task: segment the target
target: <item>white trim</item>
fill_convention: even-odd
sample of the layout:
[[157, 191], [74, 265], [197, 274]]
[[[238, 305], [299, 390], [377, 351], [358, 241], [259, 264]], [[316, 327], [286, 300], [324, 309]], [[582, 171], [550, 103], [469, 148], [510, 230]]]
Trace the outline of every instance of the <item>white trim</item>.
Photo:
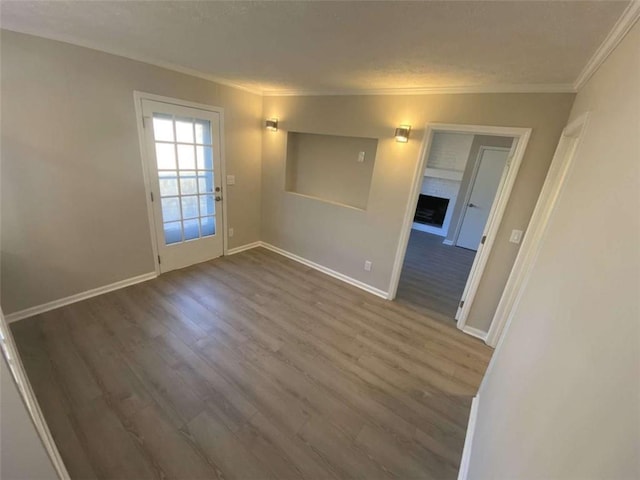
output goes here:
[[428, 167], [425, 168], [424, 176], [426, 177], [443, 179], [461, 182], [463, 178], [463, 171], [447, 169]]
[[187, 107], [216, 113], [220, 113], [224, 112], [224, 108], [202, 103], [189, 101], [181, 99], [139, 91], [135, 90], [133, 94], [135, 99], [143, 100], [142, 99], [159, 102], [180, 107]]
[[351, 89], [321, 90], [296, 89], [280, 90], [268, 90], [262, 92], [263, 96], [335, 96], [358, 95], [416, 95], [449, 94], [490, 93], [575, 93], [574, 85], [570, 84], [489, 84], [487, 85], [465, 86], [443, 86], [408, 88]]
[[489, 257], [503, 215], [532, 131], [530, 128], [503, 127], [429, 123], [425, 127], [425, 131], [414, 174], [412, 187], [405, 210], [403, 225], [398, 242], [395, 259], [389, 286], [389, 299], [394, 299], [396, 295], [413, 220], [413, 214], [420, 190], [422, 179], [422, 173], [426, 164], [433, 134], [438, 131], [514, 137], [515, 141], [493, 205], [483, 234], [487, 237], [485, 243], [479, 246], [461, 300], [464, 300], [464, 306], [458, 309], [456, 316], [458, 328], [464, 331], [464, 327], [487, 261]]
[[354, 286], [384, 299], [388, 299], [388, 293], [384, 291], [329, 268], [321, 265], [280, 248], [265, 242], [261, 242], [261, 246], [267, 249], [307, 266], [319, 271], [332, 277]]
[[573, 85], [575, 91], [581, 90], [586, 83], [608, 57], [640, 17], [640, 0], [633, 0], [626, 8], [616, 23], [603, 42], [589, 60], [577, 78]]
[[[219, 117], [220, 143], [220, 157], [221, 167], [220, 178], [226, 179], [225, 128], [225, 121], [224, 108], [201, 103], [188, 101], [139, 91], [133, 92], [141, 162], [145, 189], [145, 195], [151, 242], [154, 257], [154, 267], [156, 274], [160, 276], [161, 270], [158, 262], [159, 250], [153, 203], [150, 198], [152, 190], [149, 179], [146, 142], [142, 105], [143, 100], [160, 102], [175, 106], [191, 108], [217, 113]], [[223, 180], [222, 185], [222, 219], [223, 241], [223, 255], [228, 254], [228, 206], [228, 187]]]
[[[530, 274], [551, 217], [558, 199], [562, 192], [575, 157], [578, 151], [581, 139], [588, 120], [588, 111], [569, 124], [563, 131], [545, 181], [534, 210], [521, 247], [515, 261], [489, 329], [486, 344], [495, 347], [504, 330], [505, 326], [514, 313]], [[570, 139], [574, 139], [573, 144], [568, 144]]]
[[215, 107], [217, 112], [219, 113], [219, 121], [220, 139], [221, 171], [220, 173], [222, 181], [221, 185], [222, 203], [222, 216], [223, 238], [223, 255], [227, 254], [229, 242], [228, 227], [229, 223], [228, 218], [229, 186], [226, 181], [227, 176], [226, 153], [225, 139], [226, 135], [225, 118], [224, 109], [221, 107]]
[[486, 341], [487, 336], [487, 332], [485, 332], [481, 330], [474, 327], [468, 326], [470, 325], [465, 325], [462, 329], [463, 332], [480, 339], [484, 341]]
[[445, 245], [452, 246], [454, 245], [454, 242], [451, 240], [446, 239], [441, 242]]
[[404, 88], [355, 89], [321, 90], [295, 89], [269, 90], [262, 90], [250, 87], [201, 71], [167, 62], [152, 59], [146, 56], [102, 47], [93, 42], [82, 40], [73, 39], [66, 35], [54, 34], [43, 36], [41, 32], [35, 32], [29, 29], [13, 30], [14, 31], [52, 40], [62, 42], [158, 67], [171, 71], [213, 82], [231, 88], [240, 90], [260, 96], [319, 96], [342, 95], [408, 95], [486, 93], [575, 93], [575, 86], [571, 84], [495, 84], [468, 86], [447, 86]]
[[40, 408], [30, 383], [25, 369], [11, 333], [1, 309], [0, 310], [0, 328], [5, 338], [4, 342], [0, 341], [2, 346], [0, 355], [4, 355], [20, 395], [33, 423], [35, 429], [46, 451], [59, 478], [63, 480], [69, 480], [70, 477]]
[[136, 117], [136, 126], [137, 126], [141, 165], [145, 190], [147, 214], [149, 225], [149, 232], [153, 255], [154, 268], [156, 275], [160, 275], [160, 266], [157, 260], [159, 255], [156, 232], [155, 219], [152, 202], [150, 200], [150, 195], [151, 189], [150, 182], [146, 160], [146, 143], [143, 119], [142, 104], [143, 98], [154, 97], [156, 96], [137, 91], [133, 91], [134, 102], [134, 106]]
[[56, 300], [22, 310], [6, 315], [6, 320], [10, 323], [52, 310], [93, 297], [116, 290], [132, 285], [150, 280], [157, 277], [156, 271], [154, 271], [109, 284]]
[[468, 472], [469, 468], [472, 450], [472, 446], [477, 419], [479, 403], [479, 394], [472, 399], [470, 414], [465, 439], [461, 460], [459, 471], [457, 479], [460, 480], [466, 480], [468, 476]]
[[262, 241], [258, 241], [251, 243], [247, 244], [227, 250], [225, 254], [226, 256], [235, 254], [248, 250], [259, 247], [262, 245]]
[[572, 84], [497, 84], [458, 86], [441, 86], [405, 88], [354, 89], [319, 90], [299, 89], [263, 90], [253, 88], [210, 74], [194, 69], [177, 65], [169, 62], [154, 60], [142, 55], [105, 48], [89, 41], [79, 40], [63, 34], [50, 34], [44, 37], [41, 32], [34, 32], [29, 29], [11, 30], [17, 32], [62, 42], [158, 67], [205, 80], [260, 96], [321, 96], [344, 95], [419, 95], [442, 94], [497, 93], [574, 93], [579, 91], [640, 17], [640, 1], [633, 0], [627, 7], [610, 32]]
[[484, 243], [479, 246], [462, 296], [463, 306], [459, 308], [456, 316], [458, 328], [462, 329], [465, 325], [481, 280], [482, 276], [491, 252], [516, 179], [531, 133], [531, 129], [517, 129], [522, 131], [520, 135], [510, 135], [506, 134], [502, 136], [512, 136], [517, 137], [510, 154], [493, 204], [483, 234], [486, 238]]
[[336, 201], [323, 198], [315, 196], [287, 190], [284, 190], [284, 193], [287, 194], [313, 200], [327, 204], [339, 207], [346, 208], [361, 212], [366, 212], [366, 209], [342, 203]]
[[96, 45], [96, 43], [84, 40], [72, 39], [63, 34], [49, 34], [45, 36], [40, 32], [35, 32], [28, 28], [26, 29], [15, 30], [7, 29], [7, 30], [65, 43], [116, 56], [158, 67], [171, 71], [210, 81], [225, 86], [261, 96], [262, 91], [251, 88], [211, 74], [205, 73], [201, 71], [167, 62], [152, 59], [144, 55], [140, 55], [125, 51], [120, 51]]

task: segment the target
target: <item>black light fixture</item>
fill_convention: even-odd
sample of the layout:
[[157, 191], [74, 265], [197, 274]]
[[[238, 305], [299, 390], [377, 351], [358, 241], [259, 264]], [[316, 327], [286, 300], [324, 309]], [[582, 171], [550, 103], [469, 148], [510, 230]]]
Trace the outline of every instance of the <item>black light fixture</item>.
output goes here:
[[403, 143], [407, 143], [408, 141], [410, 131], [411, 127], [410, 125], [400, 125], [399, 127], [395, 129], [395, 138], [396, 142]]
[[278, 130], [278, 119], [276, 118], [269, 118], [271, 119], [267, 119], [265, 123], [267, 130], [274, 131], [274, 132]]

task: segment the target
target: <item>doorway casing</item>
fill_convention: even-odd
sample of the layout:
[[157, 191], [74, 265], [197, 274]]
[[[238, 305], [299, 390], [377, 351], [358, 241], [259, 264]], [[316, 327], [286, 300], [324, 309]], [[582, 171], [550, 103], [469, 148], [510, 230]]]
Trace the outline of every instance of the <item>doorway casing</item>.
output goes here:
[[566, 126], [563, 131], [527, 229], [527, 233], [515, 261], [492, 321], [485, 341], [490, 346], [496, 348], [515, 312], [516, 308], [523, 293], [555, 207], [565, 185], [575, 158], [580, 147], [582, 136], [588, 124], [589, 112], [586, 112]]
[[425, 126], [425, 131], [404, 216], [401, 232], [396, 252], [388, 293], [389, 300], [393, 300], [396, 296], [411, 229], [414, 211], [428, 158], [434, 133], [441, 132], [510, 137], [514, 138], [513, 144], [483, 233], [485, 239], [478, 249], [456, 315], [457, 327], [466, 333], [486, 340], [486, 333], [465, 324], [467, 319], [493, 245], [531, 134], [532, 128], [506, 127], [453, 124], [429, 123]]

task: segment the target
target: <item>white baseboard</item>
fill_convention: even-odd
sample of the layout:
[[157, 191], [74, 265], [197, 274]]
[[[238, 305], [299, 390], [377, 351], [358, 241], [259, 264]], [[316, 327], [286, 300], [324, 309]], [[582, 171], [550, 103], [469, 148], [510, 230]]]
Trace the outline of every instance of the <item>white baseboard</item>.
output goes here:
[[262, 241], [257, 241], [255, 242], [230, 249], [229, 248], [225, 254], [226, 255], [231, 255], [235, 254], [251, 249], [262, 246]]
[[265, 242], [261, 242], [261, 246], [267, 249], [291, 259], [319, 271], [337, 279], [361, 289], [384, 299], [388, 299], [388, 292], [382, 290], [331, 269], [311, 261]]
[[480, 339], [486, 342], [487, 336], [487, 332], [485, 332], [479, 329], [466, 325], [462, 328], [462, 331], [470, 335]]
[[[99, 295], [152, 279], [157, 277], [156, 271], [144, 274], [83, 292], [67, 297], [12, 313], [5, 316], [6, 321], [10, 323], [90, 298]], [[379, 289], [360, 281], [289, 252], [264, 242], [259, 241], [231, 249], [226, 252], [226, 255], [231, 255], [254, 248], [261, 246], [300, 263], [382, 298], [388, 299], [388, 292]]]
[[144, 274], [123, 280], [107, 285], [99, 287], [67, 297], [32, 307], [6, 315], [5, 318], [8, 323], [14, 322], [23, 319], [55, 309], [93, 297], [139, 283], [158, 277], [155, 271]]
[[454, 244], [453, 240], [451, 240], [445, 239], [442, 243], [445, 245], [451, 246], [455, 245]]
[[475, 431], [475, 427], [477, 418], [479, 402], [479, 395], [476, 395], [473, 399], [466, 433], [462, 456], [458, 476], [458, 480], [465, 480], [467, 479], [472, 449], [472, 444]]

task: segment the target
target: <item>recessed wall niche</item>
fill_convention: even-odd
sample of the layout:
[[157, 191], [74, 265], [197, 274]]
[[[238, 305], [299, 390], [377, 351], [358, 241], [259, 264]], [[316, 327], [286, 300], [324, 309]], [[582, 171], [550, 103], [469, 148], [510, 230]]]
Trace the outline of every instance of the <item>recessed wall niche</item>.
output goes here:
[[378, 140], [371, 138], [316, 134], [297, 132], [288, 132], [287, 145], [285, 191], [300, 194], [330, 202], [366, 210], [377, 149]]

